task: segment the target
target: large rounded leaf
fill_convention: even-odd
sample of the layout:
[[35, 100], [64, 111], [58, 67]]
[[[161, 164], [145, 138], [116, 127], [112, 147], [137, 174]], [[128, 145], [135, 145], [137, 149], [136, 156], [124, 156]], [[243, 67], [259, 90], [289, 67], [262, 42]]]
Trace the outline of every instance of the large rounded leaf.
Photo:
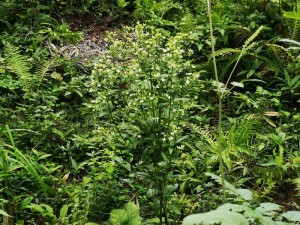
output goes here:
[[199, 214], [197, 214], [191, 215], [185, 218], [182, 225], [212, 225], [216, 224], [227, 225], [249, 225], [248, 221], [244, 216], [240, 214], [235, 212], [231, 212], [227, 210], [215, 210], [210, 212]]
[[300, 222], [300, 212], [298, 211], [289, 211], [283, 214], [282, 215], [282, 216], [290, 221], [295, 222]]

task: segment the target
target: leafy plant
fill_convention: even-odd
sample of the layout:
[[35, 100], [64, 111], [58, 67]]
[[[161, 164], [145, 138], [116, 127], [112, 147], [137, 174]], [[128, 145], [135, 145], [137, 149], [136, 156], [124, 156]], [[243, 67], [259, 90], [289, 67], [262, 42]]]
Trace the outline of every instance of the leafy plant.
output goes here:
[[299, 41], [300, 39], [300, 10], [299, 12], [300, 6], [300, 1], [298, 0], [296, 1], [296, 5], [293, 11], [284, 11], [284, 17], [289, 28], [289, 31], [291, 39], [294, 40]]
[[[221, 224], [225, 225], [236, 224], [246, 225], [253, 224], [258, 224], [263, 225], [268, 224], [272, 225], [281, 224], [294, 224], [294, 222], [300, 222], [300, 213], [295, 211], [289, 211], [281, 214], [282, 208], [280, 205], [273, 203], [262, 203], [256, 207], [248, 202], [252, 200], [252, 194], [250, 194], [251, 198], [248, 198], [238, 204], [233, 204], [227, 203], [222, 205], [215, 210], [210, 211], [210, 212], [191, 215], [184, 218], [182, 225], [199, 225], [201, 224], [206, 225]], [[230, 193], [234, 195], [240, 199], [240, 193], [247, 193], [251, 193], [251, 191], [244, 189], [235, 189], [231, 184], [226, 181], [226, 188]], [[221, 183], [221, 178], [213, 174], [206, 174]], [[283, 217], [290, 222], [281, 222]], [[243, 190], [242, 192], [237, 190]]]
[[28, 62], [28, 57], [21, 55], [21, 53], [19, 49], [9, 44], [8, 44], [5, 50], [6, 54], [6, 59], [10, 68], [10, 70], [14, 73], [18, 75], [19, 80], [19, 84], [22, 88], [25, 93], [27, 94], [31, 92], [35, 89], [38, 88], [41, 83], [43, 78], [48, 72], [50, 68], [54, 65], [55, 61], [54, 59], [44, 61], [39, 65], [34, 73], [31, 72], [31, 68], [29, 63]]

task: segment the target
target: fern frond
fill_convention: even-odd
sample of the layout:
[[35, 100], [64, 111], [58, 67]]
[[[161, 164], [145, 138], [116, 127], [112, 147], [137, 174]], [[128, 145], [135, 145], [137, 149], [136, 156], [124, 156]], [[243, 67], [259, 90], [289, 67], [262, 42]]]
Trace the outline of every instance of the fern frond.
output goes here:
[[243, 49], [246, 49], [252, 42], [260, 33], [264, 28], [264, 26], [260, 26], [245, 42], [243, 46]]
[[215, 149], [217, 149], [216, 146], [217, 145], [216, 141], [211, 134], [210, 131], [206, 130], [204, 130], [198, 126], [194, 124], [189, 124], [190, 127], [193, 132], [194, 130], [194, 132], [199, 134], [209, 145]]
[[49, 60], [45, 60], [40, 63], [35, 70], [34, 75], [34, 77], [37, 81], [37, 85], [38, 87], [41, 83], [44, 77], [45, 76], [46, 76], [49, 71], [53, 66], [55, 64], [56, 60], [54, 57], [53, 59]]
[[[266, 46], [270, 48], [273, 52], [277, 53], [278, 51], [282, 53], [285, 53], [290, 59], [294, 60], [294, 58], [290, 52], [289, 49], [286, 48], [282, 46], [275, 44], [266, 44]], [[282, 41], [285, 39], [280, 40]], [[300, 43], [299, 44], [300, 46]]]
[[232, 44], [233, 42], [236, 47], [237, 47], [241, 45], [242, 42], [243, 44], [245, 40], [250, 37], [252, 33], [251, 33], [249, 29], [245, 27], [241, 27], [239, 28], [234, 28], [234, 33], [232, 37]]
[[286, 21], [285, 21], [289, 29], [291, 39], [298, 41], [300, 40], [300, 12], [299, 7], [297, 11], [297, 9], [293, 11], [288, 12], [286, 11], [283, 12], [283, 15]]
[[32, 76], [30, 72], [30, 67], [27, 61], [29, 59], [25, 56], [21, 55], [19, 49], [9, 44], [7, 44], [4, 51], [5, 51], [6, 60], [7, 60], [10, 70], [14, 73], [18, 75], [19, 81], [22, 88], [25, 92], [27, 92], [31, 90], [32, 82]]
[[253, 49], [253, 48], [259, 44], [259, 42], [252, 42], [251, 44], [247, 46], [244, 50], [244, 52], [248, 52]]

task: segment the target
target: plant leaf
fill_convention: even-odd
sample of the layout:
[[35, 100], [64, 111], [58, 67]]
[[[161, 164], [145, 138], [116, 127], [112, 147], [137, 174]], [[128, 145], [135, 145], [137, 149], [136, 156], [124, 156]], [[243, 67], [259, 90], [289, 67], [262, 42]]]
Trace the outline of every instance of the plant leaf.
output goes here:
[[139, 215], [139, 210], [137, 206], [132, 202], [130, 202], [125, 205], [125, 209], [127, 213], [128, 221], [128, 225], [140, 225], [141, 223], [141, 217]]
[[68, 212], [68, 205], [63, 205], [60, 211], [60, 218], [65, 218]]
[[295, 222], [300, 222], [300, 212], [298, 211], [289, 211], [281, 215], [283, 216], [283, 217], [290, 221]]
[[204, 213], [191, 215], [185, 218], [184, 219], [182, 225], [211, 225], [215, 224], [228, 225], [249, 225], [248, 221], [244, 216], [240, 214], [235, 212], [231, 212], [227, 210], [216, 210], [206, 213]]
[[0, 209], [0, 214], [4, 216], [11, 217], [11, 216], [4, 211]]
[[109, 220], [111, 224], [120, 224], [120, 225], [126, 222], [127, 220], [127, 214], [125, 209], [115, 209], [111, 211]]

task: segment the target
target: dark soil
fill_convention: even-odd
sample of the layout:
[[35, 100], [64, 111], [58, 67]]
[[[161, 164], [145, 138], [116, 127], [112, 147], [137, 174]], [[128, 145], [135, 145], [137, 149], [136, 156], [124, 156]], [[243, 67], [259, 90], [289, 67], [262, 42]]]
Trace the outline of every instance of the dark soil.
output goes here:
[[283, 183], [279, 188], [275, 190], [273, 195], [271, 196], [274, 202], [275, 203], [276, 203], [283, 206], [286, 210], [300, 210], [300, 197], [297, 192], [296, 187], [296, 185], [290, 182]]

